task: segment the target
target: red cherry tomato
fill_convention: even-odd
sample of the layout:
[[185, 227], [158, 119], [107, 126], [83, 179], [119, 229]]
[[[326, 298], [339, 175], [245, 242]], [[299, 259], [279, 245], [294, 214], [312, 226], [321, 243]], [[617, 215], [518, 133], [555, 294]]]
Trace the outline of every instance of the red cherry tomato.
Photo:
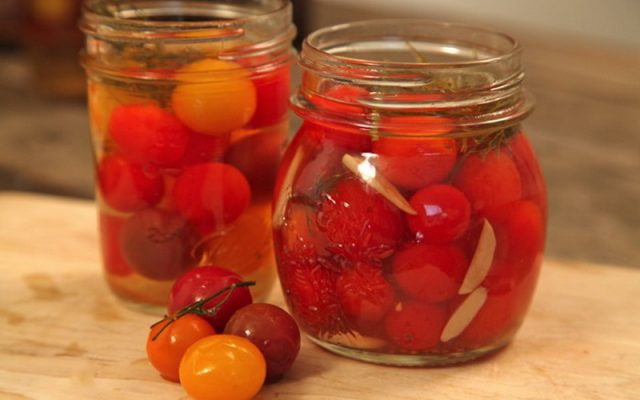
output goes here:
[[331, 242], [330, 251], [355, 259], [370, 260], [378, 260], [388, 257], [394, 250], [404, 235], [404, 223], [401, 212], [380, 194], [357, 179], [347, 178], [337, 183], [323, 198], [317, 216], [318, 225]]
[[337, 296], [346, 315], [355, 323], [369, 323], [381, 321], [394, 305], [395, 301], [395, 294], [392, 286], [384, 277], [380, 267], [359, 263], [339, 275], [336, 284]]
[[173, 197], [176, 207], [186, 218], [194, 223], [202, 230], [218, 230], [237, 219], [249, 206], [251, 195], [251, 189], [244, 175], [233, 166], [223, 163], [203, 163], [186, 167], [176, 180], [173, 189]]
[[149, 162], [164, 166], [172, 165], [183, 156], [191, 132], [170, 112], [152, 104], [136, 104], [119, 106], [114, 109], [109, 120], [109, 132], [111, 136], [125, 155], [142, 162]]
[[[170, 293], [168, 309], [169, 314], [173, 315], [181, 309], [195, 302], [206, 298], [231, 285], [242, 281], [240, 276], [228, 270], [213, 266], [204, 266], [195, 268], [179, 277], [174, 283]], [[227, 322], [235, 311], [253, 302], [248, 287], [237, 287], [224, 304], [220, 307], [215, 315], [205, 317], [217, 332], [222, 332]], [[228, 291], [212, 299], [204, 305], [204, 309], [211, 309], [227, 297]]]
[[541, 209], [544, 218], [546, 219], [547, 211], [547, 198], [546, 187], [540, 166], [538, 162], [531, 144], [523, 132], [515, 135], [509, 145], [512, 153], [513, 159], [520, 173], [522, 181], [522, 194], [523, 198], [530, 199], [537, 203]]
[[281, 378], [291, 367], [297, 356], [300, 349], [300, 331], [294, 319], [283, 309], [271, 304], [258, 303], [246, 306], [236, 312], [225, 327], [225, 333], [245, 337], [257, 346], [265, 358], [267, 365], [267, 381], [272, 382]]
[[207, 321], [200, 317], [192, 314], [188, 314], [172, 322], [165, 328], [168, 320], [164, 319], [152, 327], [147, 338], [146, 347], [147, 356], [150, 362], [160, 373], [165, 379], [179, 382], [179, 367], [181, 359], [188, 348], [197, 341], [207, 336], [214, 335], [215, 331]]
[[198, 240], [193, 229], [184, 218], [177, 214], [166, 210], [156, 209], [148, 209], [134, 214], [125, 221], [120, 234], [120, 242], [123, 256], [131, 267], [138, 273], [150, 279], [159, 280], [171, 280], [195, 266], [197, 262], [192, 250]]
[[521, 200], [489, 211], [489, 220], [494, 228], [496, 239], [495, 262], [490, 271], [485, 285], [492, 287], [505, 278], [518, 279], [524, 276], [533, 266], [535, 261], [543, 251], [544, 243], [544, 223], [542, 214], [538, 206], [531, 201]]
[[221, 161], [229, 144], [229, 135], [215, 135], [215, 136], [191, 132], [188, 139], [184, 154], [173, 166], [179, 167], [199, 163], [214, 161]]
[[415, 234], [418, 241], [429, 243], [445, 243], [450, 242], [458, 238], [467, 230], [470, 221], [471, 209], [469, 202], [463, 193], [452, 185], [437, 184], [420, 189], [414, 194], [409, 202], [418, 215], [408, 215], [407, 220], [410, 230]]
[[[490, 282], [489, 293], [485, 303], [468, 326], [454, 342], [458, 348], [475, 348], [492, 345], [503, 344], [517, 329], [521, 323], [531, 302], [538, 278], [541, 258], [527, 271], [526, 275], [515, 281], [511, 281], [509, 285], [502, 279], [503, 286], [496, 286], [497, 281]], [[486, 280], [483, 286], [487, 284]]]
[[259, 349], [247, 339], [237, 336], [225, 334], [209, 336], [201, 339], [188, 348], [181, 361], [179, 369], [180, 381], [187, 394], [197, 400], [248, 400], [253, 398], [260, 390], [264, 382], [266, 374], [266, 362]]
[[398, 117], [384, 117], [380, 123], [380, 130], [384, 132], [390, 132], [392, 136], [383, 136], [373, 143], [373, 152], [379, 155], [376, 163], [382, 175], [399, 187], [410, 190], [415, 190], [430, 184], [441, 182], [450, 174], [457, 160], [458, 149], [455, 139], [436, 137], [433, 136], [451, 131], [450, 122], [447, 118], [427, 116], [418, 116]]
[[251, 119], [247, 125], [254, 128], [260, 128], [273, 125], [285, 118], [288, 110], [288, 101], [290, 94], [290, 70], [289, 63], [265, 73], [261, 76], [252, 78], [256, 91], [256, 109]]
[[336, 274], [328, 269], [337, 266], [321, 264], [318, 260], [314, 260], [304, 257], [288, 257], [280, 262], [282, 285], [285, 290], [285, 295], [293, 314], [304, 329], [312, 334], [317, 335], [348, 332], [343, 312], [338, 300], [335, 287], [336, 283]]
[[289, 202], [285, 216], [285, 220], [281, 229], [281, 244], [285, 252], [294, 256], [314, 257], [316, 255], [323, 254], [326, 243], [324, 236], [319, 230], [316, 223], [316, 210], [312, 207], [301, 203]]
[[479, 211], [500, 206], [519, 199], [522, 194], [522, 186], [519, 172], [508, 152], [504, 149], [497, 149], [481, 155], [471, 154], [466, 158], [454, 180], [454, 184], [467, 196], [474, 211]]
[[164, 191], [164, 185], [163, 180], [156, 167], [150, 165], [144, 166], [117, 155], [107, 155], [101, 159], [98, 165], [97, 178], [101, 197], [110, 207], [123, 212], [137, 211], [154, 206], [160, 201]]
[[393, 345], [397, 346], [399, 351], [408, 352], [415, 352], [424, 351], [432, 349], [438, 345], [442, 331], [447, 321], [447, 314], [443, 307], [437, 305], [433, 305], [416, 302], [403, 302], [400, 307], [394, 309], [387, 317], [384, 324], [387, 337]]
[[406, 293], [416, 299], [429, 302], [438, 302], [446, 300], [455, 296], [463, 280], [468, 266], [468, 262], [462, 250], [452, 245], [437, 245], [415, 244], [397, 252], [392, 260], [392, 274], [399, 287]]

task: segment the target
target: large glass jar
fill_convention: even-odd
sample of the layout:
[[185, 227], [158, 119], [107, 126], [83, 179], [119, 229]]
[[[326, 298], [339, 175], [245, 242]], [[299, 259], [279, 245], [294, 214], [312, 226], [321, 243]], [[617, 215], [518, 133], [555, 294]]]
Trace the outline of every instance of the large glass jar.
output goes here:
[[291, 20], [291, 6], [287, 0], [202, 1], [90, 0], [85, 3], [81, 25], [87, 39], [82, 61], [88, 73], [89, 108], [96, 172], [96, 189], [103, 260], [108, 283], [117, 295], [131, 303], [164, 306], [173, 280], [188, 269], [203, 265], [216, 265], [233, 270], [246, 279], [257, 280], [254, 296], [261, 299], [270, 289], [276, 277], [271, 236], [271, 200], [276, 171], [288, 130], [289, 71], [293, 53], [291, 41], [295, 33]]
[[308, 36], [301, 52], [302, 83], [291, 104], [304, 121], [284, 156], [277, 179], [274, 212], [274, 240], [281, 284], [289, 307], [310, 339], [330, 351], [369, 362], [398, 365], [441, 365], [473, 359], [506, 346], [520, 326], [534, 292], [543, 253], [547, 210], [545, 188], [539, 165], [520, 123], [532, 110], [532, 97], [521, 86], [524, 77], [518, 44], [507, 35], [471, 27], [425, 21], [385, 20], [360, 22], [327, 28]]

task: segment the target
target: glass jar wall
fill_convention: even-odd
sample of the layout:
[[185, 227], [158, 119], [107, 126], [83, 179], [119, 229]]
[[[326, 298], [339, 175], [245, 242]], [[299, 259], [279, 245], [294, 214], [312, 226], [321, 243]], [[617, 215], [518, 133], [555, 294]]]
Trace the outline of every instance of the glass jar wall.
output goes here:
[[86, 37], [86, 48], [82, 60], [88, 75], [90, 120], [96, 171], [96, 192], [104, 267], [109, 285], [117, 295], [134, 304], [165, 306], [172, 281], [184, 271], [202, 265], [216, 265], [235, 271], [245, 278], [258, 281], [254, 295], [261, 299], [269, 291], [275, 279], [270, 220], [272, 190], [277, 166], [288, 131], [287, 107], [289, 92], [289, 74], [293, 51], [290, 44], [295, 32], [291, 19], [291, 6], [286, 0], [204, 1], [129, 1], [91, 0], [85, 3], [81, 25]]
[[543, 252], [547, 208], [544, 182], [534, 153], [520, 123], [532, 110], [532, 99], [522, 87], [523, 74], [518, 43], [506, 35], [471, 27], [425, 21], [384, 20], [361, 22], [327, 28], [309, 35], [301, 53], [302, 83], [291, 105], [304, 122], [286, 152], [277, 178], [273, 223], [279, 275], [288, 305], [307, 335], [320, 346], [346, 356], [377, 363], [400, 365], [441, 365], [473, 359], [506, 346], [520, 326], [534, 292]]

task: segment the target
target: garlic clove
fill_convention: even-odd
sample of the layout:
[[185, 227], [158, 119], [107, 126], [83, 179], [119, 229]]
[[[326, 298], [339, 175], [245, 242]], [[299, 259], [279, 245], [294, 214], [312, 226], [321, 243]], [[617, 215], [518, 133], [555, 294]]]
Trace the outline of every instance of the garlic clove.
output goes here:
[[479, 287], [472, 292], [460, 305], [454, 312], [448, 321], [444, 328], [440, 338], [441, 342], [446, 342], [460, 335], [465, 330], [475, 317], [487, 299], [487, 289], [483, 287]]
[[406, 213], [412, 215], [417, 215], [417, 213], [396, 187], [380, 174], [375, 167], [371, 164], [367, 158], [360, 156], [348, 154], [344, 154], [342, 158], [343, 165], [397, 207]]
[[470, 293], [482, 283], [488, 273], [493, 261], [496, 245], [495, 231], [489, 221], [485, 218], [483, 222], [483, 226], [480, 235], [477, 246], [462, 284], [457, 294], [466, 294]]

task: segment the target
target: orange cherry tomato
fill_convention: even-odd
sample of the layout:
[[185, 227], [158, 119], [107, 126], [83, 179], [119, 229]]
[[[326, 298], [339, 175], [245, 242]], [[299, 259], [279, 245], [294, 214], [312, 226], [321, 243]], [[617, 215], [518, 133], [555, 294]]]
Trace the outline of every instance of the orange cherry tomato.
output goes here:
[[184, 355], [180, 364], [180, 381], [187, 394], [197, 400], [248, 400], [252, 398], [260, 391], [266, 376], [266, 361], [259, 349], [247, 339], [238, 336], [222, 334], [204, 338], [193, 344]]
[[188, 314], [173, 322], [165, 329], [160, 334], [157, 338], [153, 339], [168, 321], [164, 320], [153, 327], [150, 331], [147, 340], [146, 349], [148, 358], [151, 363], [159, 372], [166, 379], [179, 382], [179, 368], [180, 362], [184, 354], [191, 345], [201, 339], [216, 334], [211, 325], [204, 319], [196, 315]]
[[256, 109], [256, 89], [249, 77], [249, 72], [237, 64], [232, 62], [210, 59], [203, 59], [190, 64], [177, 71], [176, 78], [182, 82], [175, 87], [172, 96], [172, 106], [175, 113], [182, 122], [196, 132], [213, 135], [225, 134], [242, 127], [251, 119]]

